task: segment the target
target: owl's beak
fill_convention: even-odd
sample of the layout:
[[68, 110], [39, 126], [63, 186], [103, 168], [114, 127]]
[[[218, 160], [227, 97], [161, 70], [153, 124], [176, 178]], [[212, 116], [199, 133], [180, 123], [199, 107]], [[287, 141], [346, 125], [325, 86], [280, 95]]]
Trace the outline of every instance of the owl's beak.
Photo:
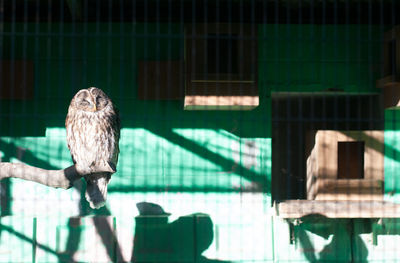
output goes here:
[[96, 112], [97, 110], [96, 103], [96, 99], [92, 96], [90, 96], [90, 101], [93, 106], [91, 110], [92, 112]]

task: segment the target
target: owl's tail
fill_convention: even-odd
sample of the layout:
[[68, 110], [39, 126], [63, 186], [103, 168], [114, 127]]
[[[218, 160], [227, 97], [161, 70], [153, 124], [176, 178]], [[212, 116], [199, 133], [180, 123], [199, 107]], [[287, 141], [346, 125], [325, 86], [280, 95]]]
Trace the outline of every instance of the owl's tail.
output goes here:
[[105, 205], [107, 196], [107, 187], [109, 179], [106, 177], [97, 177], [99, 178], [91, 179], [87, 180], [87, 187], [85, 195], [86, 199], [89, 203], [91, 208], [96, 209], [97, 209]]

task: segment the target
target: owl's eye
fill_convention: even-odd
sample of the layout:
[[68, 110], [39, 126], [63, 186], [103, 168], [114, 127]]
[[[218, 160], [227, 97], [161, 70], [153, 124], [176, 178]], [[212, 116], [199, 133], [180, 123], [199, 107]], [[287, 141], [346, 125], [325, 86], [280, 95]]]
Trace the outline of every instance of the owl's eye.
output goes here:
[[91, 104], [86, 100], [82, 100], [80, 103], [81, 106], [88, 106]]
[[100, 96], [96, 98], [96, 106], [98, 106], [100, 108], [105, 107], [103, 106], [107, 105], [107, 101], [104, 97]]

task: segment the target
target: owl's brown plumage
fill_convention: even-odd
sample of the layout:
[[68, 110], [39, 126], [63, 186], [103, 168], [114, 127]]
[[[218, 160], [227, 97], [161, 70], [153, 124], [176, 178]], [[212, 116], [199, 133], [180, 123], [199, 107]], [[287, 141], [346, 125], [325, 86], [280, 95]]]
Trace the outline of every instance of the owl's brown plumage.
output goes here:
[[86, 174], [85, 179], [87, 183], [86, 198], [92, 208], [101, 208], [105, 203], [107, 195], [107, 185], [111, 177], [112, 172], [95, 173], [95, 166], [108, 167], [110, 171], [116, 171], [119, 151], [120, 123], [119, 115], [110, 98], [100, 89], [92, 87], [78, 91], [71, 101], [66, 119], [67, 143], [73, 160], [78, 170], [82, 171]]

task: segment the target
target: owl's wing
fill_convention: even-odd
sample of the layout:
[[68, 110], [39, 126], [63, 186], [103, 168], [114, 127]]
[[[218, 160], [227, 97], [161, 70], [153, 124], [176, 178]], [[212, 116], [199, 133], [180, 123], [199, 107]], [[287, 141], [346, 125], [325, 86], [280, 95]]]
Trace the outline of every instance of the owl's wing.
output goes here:
[[67, 138], [67, 144], [68, 148], [70, 151], [71, 156], [74, 164], [76, 164], [76, 160], [75, 160], [74, 156], [70, 142], [71, 141], [71, 137], [69, 136], [71, 136], [68, 132], [69, 127], [71, 124], [71, 117], [67, 114], [65, 122], [66, 132], [67, 130], [67, 135], [66, 140]]
[[110, 166], [114, 166], [115, 172], [118, 161], [118, 157], [120, 149], [119, 148], [120, 130], [121, 126], [120, 122], [120, 118], [118, 109], [114, 107], [115, 113], [113, 120], [112, 119], [113, 124], [113, 126], [112, 124], [115, 139], [114, 142], [114, 149]]

